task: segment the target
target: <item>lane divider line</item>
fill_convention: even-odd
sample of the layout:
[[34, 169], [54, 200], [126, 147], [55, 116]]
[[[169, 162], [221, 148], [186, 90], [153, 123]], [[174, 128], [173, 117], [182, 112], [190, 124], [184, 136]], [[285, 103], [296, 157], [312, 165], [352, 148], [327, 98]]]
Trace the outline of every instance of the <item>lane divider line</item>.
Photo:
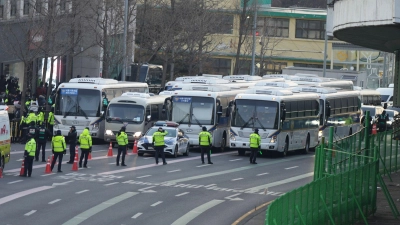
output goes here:
[[20, 192], [14, 194], [1, 198], [0, 199], [0, 205], [1, 205], [19, 198], [39, 192], [53, 188], [55, 186], [43, 186], [35, 188], [34, 188]]
[[137, 218], [144, 213], [136, 213], [135, 215], [130, 218], [135, 219]]
[[23, 215], [25, 216], [29, 216], [35, 213], [37, 210], [31, 210], [31, 211]]
[[12, 184], [22, 182], [24, 180], [17, 180], [15, 181], [6, 183], [8, 184]]
[[75, 192], [77, 194], [81, 194], [86, 192], [90, 190], [81, 190], [83, 191]]
[[236, 181], [244, 179], [242, 178], [237, 178], [235, 179], [230, 180], [232, 181]]
[[258, 174], [255, 176], [261, 176], [269, 174], [268, 172], [264, 173]]
[[164, 201], [159, 201], [155, 203], [150, 206], [154, 207], [162, 203]]
[[174, 225], [178, 225], [187, 224], [194, 219], [206, 211], [214, 207], [215, 206], [224, 202], [224, 200], [213, 200], [201, 205], [190, 211], [171, 224]]
[[166, 171], [169, 173], [177, 172], [181, 171], [179, 168], [178, 170]]
[[55, 200], [54, 200], [48, 203], [49, 205], [50, 203], [50, 205], [55, 203], [61, 201], [61, 199], [57, 199]]
[[145, 176], [136, 177], [140, 179], [141, 178], [150, 177], [152, 175], [143, 175]]
[[292, 166], [294, 167], [285, 168], [285, 170], [290, 170], [291, 169], [298, 168], [298, 166]]
[[232, 162], [234, 161], [238, 161], [243, 159], [232, 159], [234, 160], [228, 160]]
[[178, 197], [179, 197], [190, 193], [191, 192], [185, 192], [180, 194], [174, 195]]

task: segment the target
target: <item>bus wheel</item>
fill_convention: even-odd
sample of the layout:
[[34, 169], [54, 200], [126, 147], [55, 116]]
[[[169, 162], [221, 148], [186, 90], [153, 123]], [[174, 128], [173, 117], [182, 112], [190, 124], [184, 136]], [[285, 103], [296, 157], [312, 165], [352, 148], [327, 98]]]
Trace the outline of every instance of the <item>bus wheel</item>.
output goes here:
[[303, 154], [308, 154], [310, 150], [310, 138], [308, 134], [306, 141], [306, 144], [304, 149], [303, 150]]
[[176, 158], [178, 157], [178, 147], [176, 146], [174, 150], [174, 152], [173, 157]]
[[288, 152], [289, 146], [288, 138], [286, 138], [284, 149], [284, 150], [281, 154], [282, 158], [283, 157], [287, 156]]
[[224, 132], [223, 136], [220, 149], [221, 152], [224, 152], [226, 147], [226, 135]]
[[244, 156], [245, 154], [245, 150], [241, 149], [238, 149], [238, 155], [240, 156]]

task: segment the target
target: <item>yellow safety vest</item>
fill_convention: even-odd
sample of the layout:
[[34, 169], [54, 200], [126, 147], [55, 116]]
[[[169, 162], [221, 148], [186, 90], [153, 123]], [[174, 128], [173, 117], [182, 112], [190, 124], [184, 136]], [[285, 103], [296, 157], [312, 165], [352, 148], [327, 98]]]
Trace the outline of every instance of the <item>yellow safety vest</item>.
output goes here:
[[85, 129], [81, 135], [79, 136], [79, 140], [80, 146], [82, 150], [88, 150], [92, 145], [92, 139], [90, 135], [88, 130]]
[[45, 113], [41, 112], [37, 115], [37, 121], [40, 123], [44, 122], [44, 114]]
[[52, 139], [52, 148], [54, 151], [55, 152], [62, 152], [66, 149], [66, 145], [65, 140], [63, 136], [54, 136]]
[[164, 136], [165, 136], [169, 133], [166, 131], [162, 132], [156, 131], [153, 135], [152, 137], [153, 139], [154, 146], [164, 146], [165, 144], [164, 140]]
[[128, 143], [128, 138], [126, 133], [122, 131], [121, 131], [119, 135], [117, 133], [117, 137], [116, 138], [119, 146], [126, 146]]
[[27, 151], [30, 157], [31, 156], [35, 156], [36, 148], [36, 142], [34, 138], [32, 138], [26, 143], [25, 147], [25, 151]]
[[212, 140], [212, 138], [210, 133], [206, 131], [203, 131], [199, 133], [200, 145], [201, 146], [209, 146], [211, 144]]
[[48, 124], [53, 125], [54, 125], [54, 113], [52, 112], [50, 112], [48, 116], [48, 121], [47, 119], [48, 123]]
[[250, 147], [253, 148], [258, 148], [260, 145], [261, 139], [259, 134], [253, 133], [250, 136]]
[[33, 121], [34, 122], [36, 123], [37, 121], [37, 116], [33, 113], [29, 113], [28, 117], [26, 119], [26, 123], [29, 124]]

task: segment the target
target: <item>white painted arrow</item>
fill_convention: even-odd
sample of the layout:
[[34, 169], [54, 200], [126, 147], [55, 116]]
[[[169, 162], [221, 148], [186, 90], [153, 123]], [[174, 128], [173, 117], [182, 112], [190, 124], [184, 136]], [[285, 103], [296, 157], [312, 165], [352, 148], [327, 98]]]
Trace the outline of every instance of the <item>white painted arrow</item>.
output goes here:
[[[232, 201], [237, 201], [244, 200], [235, 196], [237, 196], [241, 194], [239, 193], [237, 194], [232, 195], [224, 198], [227, 199], [228, 199]], [[235, 197], [237, 198], [234, 198]]]
[[151, 190], [147, 190], [155, 187], [157, 186], [149, 186], [151, 187], [142, 188], [137, 191], [139, 191], [145, 193], [154, 193], [157, 191]]
[[69, 183], [74, 182], [72, 179], [71, 181], [67, 181], [62, 183], [53, 183], [52, 186], [58, 186], [65, 185]]

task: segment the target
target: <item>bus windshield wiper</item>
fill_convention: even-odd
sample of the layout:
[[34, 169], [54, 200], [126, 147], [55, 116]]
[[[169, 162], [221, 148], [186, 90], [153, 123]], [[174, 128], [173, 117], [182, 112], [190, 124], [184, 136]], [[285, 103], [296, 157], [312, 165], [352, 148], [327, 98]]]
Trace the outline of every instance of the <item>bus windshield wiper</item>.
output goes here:
[[[240, 128], [242, 129], [246, 127], [250, 121], [254, 119], [253, 117], [248, 118], [250, 119]], [[253, 123], [254, 125], [254, 122]]]
[[189, 113], [187, 113], [183, 118], [183, 119], [178, 122], [179, 124], [183, 122], [189, 115]]
[[78, 109], [79, 112], [82, 113], [83, 117], [84, 116], [87, 120], [88, 118], [86, 114], [79, 105], [79, 103], [77, 103]]
[[[266, 131], [266, 129], [259, 120], [258, 117], [255, 117], [255, 121], [259, 121], [258, 122], [263, 130]], [[255, 125], [254, 123], [253, 126]]]
[[192, 114], [192, 116], [200, 127], [202, 127], [201, 123], [200, 123], [194, 114]]

